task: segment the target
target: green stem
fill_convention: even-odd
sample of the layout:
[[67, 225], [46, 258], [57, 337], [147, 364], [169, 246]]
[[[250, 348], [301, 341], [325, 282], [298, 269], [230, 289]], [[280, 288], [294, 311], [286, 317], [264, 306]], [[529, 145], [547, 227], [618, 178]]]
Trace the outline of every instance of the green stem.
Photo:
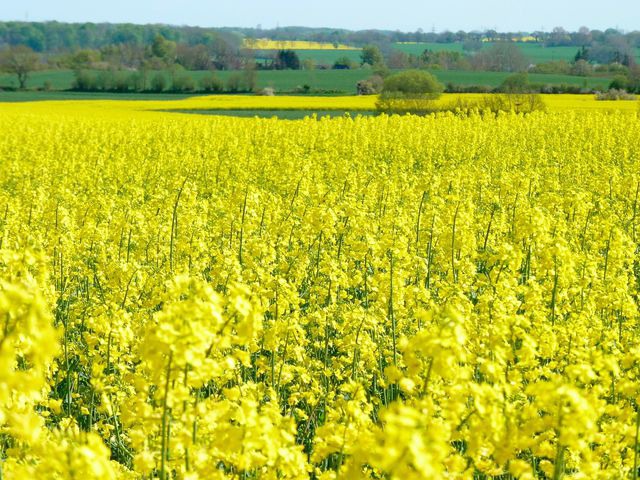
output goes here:
[[554, 467], [553, 480], [561, 480], [564, 475], [564, 459], [565, 447], [559, 444], [558, 443], [558, 448], [556, 454], [555, 463]]
[[167, 428], [167, 419], [168, 413], [167, 408], [169, 388], [170, 384], [171, 368], [173, 353], [171, 350], [169, 357], [166, 374], [165, 394], [163, 400], [162, 428], [161, 429], [161, 461], [160, 480], [167, 480], [168, 477], [165, 471], [165, 465], [167, 442], [166, 434]]
[[637, 409], [636, 416], [636, 428], [635, 432], [634, 451], [634, 462], [632, 478], [634, 480], [638, 480], [638, 448], [639, 444], [640, 422], [640, 408]]
[[243, 248], [244, 226], [246, 211], [248, 192], [248, 187], [245, 193], [243, 207], [241, 221], [240, 233], [239, 244], [240, 242], [239, 249], [239, 253], [238, 257], [240, 266], [242, 266], [243, 262], [242, 258]]

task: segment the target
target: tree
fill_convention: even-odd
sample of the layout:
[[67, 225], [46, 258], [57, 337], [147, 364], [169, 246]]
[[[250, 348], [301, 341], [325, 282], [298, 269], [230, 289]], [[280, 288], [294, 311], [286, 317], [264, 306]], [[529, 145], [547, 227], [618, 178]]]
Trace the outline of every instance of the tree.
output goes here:
[[306, 58], [308, 59], [303, 60], [301, 65], [303, 70], [314, 70], [315, 68], [315, 62], [313, 59], [309, 58]]
[[609, 85], [609, 89], [624, 90], [628, 88], [629, 81], [627, 77], [622, 75], [618, 75], [613, 78]]
[[241, 66], [238, 50], [229, 37], [218, 34], [211, 37], [207, 43], [208, 47], [207, 47], [212, 59], [215, 69], [220, 70], [228, 70], [238, 68]]
[[151, 81], [151, 90], [155, 92], [162, 92], [166, 89], [167, 85], [167, 80], [165, 76], [162, 72], [157, 72], [154, 76]]
[[300, 60], [298, 54], [293, 50], [288, 49], [286, 50], [279, 50], [276, 55], [275, 62], [275, 68], [278, 70], [288, 70], [286, 69], [299, 70], [300, 68]]
[[527, 73], [517, 73], [507, 77], [501, 84], [498, 89], [501, 92], [509, 94], [520, 93], [525, 93], [531, 90], [531, 86], [530, 86]]
[[380, 64], [384, 62], [383, 56], [379, 48], [375, 45], [367, 45], [362, 48], [361, 55], [361, 64], [363, 65], [367, 64], [372, 66]]
[[527, 73], [517, 73], [507, 77], [498, 88], [499, 94], [493, 94], [485, 97], [483, 108], [487, 108], [492, 111], [513, 111], [519, 113], [529, 113], [539, 110], [545, 110], [545, 106], [540, 95], [536, 93], [530, 84]]
[[201, 90], [208, 93], [220, 93], [224, 91], [224, 83], [219, 79], [215, 73], [212, 73], [207, 76], [203, 77], [200, 82]]
[[571, 42], [571, 38], [566, 30], [562, 27], [555, 27], [550, 34], [548, 38], [547, 45], [550, 46], [568, 46]]
[[10, 48], [0, 54], [0, 69], [17, 76], [20, 89], [25, 89], [28, 78], [31, 72], [37, 69], [39, 60], [39, 56], [29, 47], [21, 45]]
[[163, 60], [168, 63], [173, 63], [176, 57], [177, 46], [175, 42], [167, 40], [159, 33], [154, 39], [151, 49], [153, 55]]
[[410, 61], [409, 55], [407, 53], [397, 50], [391, 53], [388, 58], [388, 67], [392, 69], [405, 69], [409, 67]]
[[342, 56], [335, 60], [335, 61], [332, 68], [338, 70], [344, 70], [353, 68], [353, 62], [350, 58], [346, 56]]
[[431, 74], [427, 72], [418, 70], [409, 70], [392, 75], [385, 79], [382, 94], [388, 94], [401, 95], [407, 97], [437, 99], [441, 95], [444, 90], [444, 86]]
[[483, 46], [482, 42], [480, 38], [469, 38], [463, 42], [462, 47], [465, 52], [476, 52], [481, 50]]
[[434, 101], [439, 98], [445, 88], [434, 76], [427, 72], [418, 70], [409, 70], [389, 76], [385, 79], [381, 95], [376, 105], [377, 110], [383, 112], [390, 114], [395, 113], [402, 113], [425, 114], [432, 112], [435, 108]]
[[511, 112], [527, 114], [536, 111], [546, 111], [546, 105], [539, 94], [531, 93], [517, 93], [513, 94], [496, 94], [486, 95], [479, 106], [481, 110], [489, 110], [493, 112]]
[[368, 79], [357, 82], [356, 86], [357, 94], [360, 95], [374, 95], [380, 93], [383, 87], [384, 83], [383, 78], [378, 75], [374, 75]]
[[244, 77], [244, 83], [247, 91], [252, 92], [256, 91], [257, 87], [258, 78], [257, 71], [257, 66], [254, 60], [253, 62], [248, 62], [245, 66], [243, 71]]
[[489, 48], [481, 50], [471, 58], [471, 62], [476, 70], [491, 71], [499, 71], [516, 72], [525, 70], [529, 63], [528, 59], [524, 55], [520, 49], [515, 43], [509, 42], [499, 42], [494, 44]]
[[578, 76], [587, 76], [593, 73], [593, 66], [585, 60], [581, 59], [578, 60], [572, 65], [570, 74]]
[[574, 59], [575, 62], [581, 61], [586, 61], [588, 62], [590, 60], [589, 55], [589, 49], [585, 46], [583, 45], [578, 51], [575, 56]]
[[211, 61], [209, 53], [207, 49], [204, 45], [199, 45], [191, 46], [183, 44], [178, 44], [176, 52], [176, 61], [186, 68], [185, 69], [194, 71], [201, 70], [208, 70], [211, 66]]
[[100, 60], [100, 52], [93, 50], [80, 50], [70, 55], [67, 60], [67, 65], [73, 70], [78, 70], [90, 68], [92, 67], [92, 65]]

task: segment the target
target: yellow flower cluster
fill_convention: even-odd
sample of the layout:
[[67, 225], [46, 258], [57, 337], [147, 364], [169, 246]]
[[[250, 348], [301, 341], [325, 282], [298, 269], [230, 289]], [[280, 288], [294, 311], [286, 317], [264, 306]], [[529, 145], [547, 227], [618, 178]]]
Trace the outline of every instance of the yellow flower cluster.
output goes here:
[[188, 479], [587, 479], [638, 478], [640, 413], [640, 311], [640, 119], [636, 113], [582, 112], [482, 115], [388, 116], [289, 121], [179, 115], [105, 102], [0, 105], [0, 422], [0, 477], [8, 478]]

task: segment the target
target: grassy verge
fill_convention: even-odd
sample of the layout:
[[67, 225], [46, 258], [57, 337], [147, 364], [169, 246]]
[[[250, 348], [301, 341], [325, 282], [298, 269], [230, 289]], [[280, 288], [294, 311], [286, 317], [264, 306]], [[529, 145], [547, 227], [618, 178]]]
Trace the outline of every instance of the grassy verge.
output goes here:
[[[356, 69], [352, 70], [307, 70], [285, 71], [258, 71], [257, 82], [259, 88], [272, 87], [279, 93], [290, 93], [305, 85], [309, 86], [311, 94], [325, 94], [346, 95], [355, 93], [357, 82], [369, 77], [373, 72], [366, 69]], [[442, 83], [464, 86], [479, 85], [496, 88], [510, 74], [505, 72], [450, 71], [432, 71]], [[586, 88], [606, 88], [611, 81], [611, 77], [581, 77], [565, 75], [531, 74], [529, 78], [532, 83], [549, 84], [568, 84]], [[41, 89], [47, 82], [53, 91], [67, 90], [72, 87], [74, 76], [72, 71], [42, 71], [33, 73], [26, 84], [30, 90]], [[0, 75], [0, 86], [15, 87], [17, 82], [14, 76]], [[198, 83], [202, 78], [211, 74], [207, 71], [186, 72]], [[239, 72], [222, 71], [215, 74], [224, 82], [231, 76]], [[157, 73], [151, 72], [148, 77], [151, 78]], [[162, 73], [169, 79], [169, 73]], [[99, 98], [105, 98], [101, 92]]]
[[166, 101], [177, 100], [198, 96], [197, 94], [141, 93], [121, 93], [97, 92], [48, 91], [50, 92], [29, 90], [27, 91], [0, 91], [0, 102], [21, 102], [44, 101], [69, 100], [138, 100], [142, 101], [155, 100], [162, 100]]
[[337, 110], [245, 110], [241, 109], [235, 110], [214, 110], [192, 109], [166, 110], [167, 112], [176, 113], [182, 113], [202, 115], [211, 115], [241, 117], [254, 118], [274, 118], [292, 120], [296, 120], [314, 116], [319, 119], [328, 117], [331, 118], [347, 116], [355, 117], [360, 115], [365, 116], [377, 115], [375, 111], [359, 111]]

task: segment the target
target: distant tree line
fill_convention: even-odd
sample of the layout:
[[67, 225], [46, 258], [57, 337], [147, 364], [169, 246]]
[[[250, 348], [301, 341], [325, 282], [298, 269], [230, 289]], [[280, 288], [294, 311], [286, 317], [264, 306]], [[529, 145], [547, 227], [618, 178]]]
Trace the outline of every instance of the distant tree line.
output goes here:
[[153, 71], [144, 69], [131, 71], [113, 70], [94, 71], [90, 70], [79, 70], [75, 72], [72, 90], [88, 92], [104, 92], [131, 93], [135, 92], [158, 93], [208, 93], [212, 94], [225, 93], [258, 93], [257, 75], [254, 68], [248, 67], [241, 71], [232, 73], [224, 81], [213, 71], [197, 80], [180, 66], [175, 66], [169, 70]]
[[278, 41], [303, 40], [339, 44], [347, 44], [359, 47], [371, 44], [386, 45], [397, 42], [463, 43], [469, 50], [485, 41], [511, 41], [515, 39], [524, 39], [550, 46], [600, 47], [621, 50], [630, 47], [640, 47], [640, 30], [625, 33], [611, 27], [603, 31], [583, 27], [573, 33], [559, 26], [548, 32], [539, 31], [529, 32], [499, 32], [492, 30], [466, 32], [462, 31], [426, 32], [420, 29], [414, 32], [375, 30], [353, 31], [342, 29], [299, 27], [284, 27], [273, 29], [249, 28], [210, 28], [182, 26], [91, 23], [29, 22], [0, 22], [0, 45], [25, 45], [37, 52], [57, 53], [85, 49], [100, 49], [108, 46], [119, 45], [143, 47], [151, 44], [159, 34], [169, 41], [188, 46], [201, 45], [214, 48], [217, 43], [223, 43], [231, 49], [240, 50], [244, 38], [266, 38]]
[[[83, 90], [136, 91], [222, 91], [235, 92], [255, 90], [258, 69], [289, 70], [324, 68], [345, 69], [361, 68], [370, 70], [374, 78], [385, 79], [395, 70], [463, 70], [540, 73], [586, 76], [599, 74], [615, 76], [614, 89], [640, 92], [640, 68], [637, 64], [634, 49], [640, 47], [640, 32], [624, 33], [614, 29], [602, 31], [583, 28], [571, 33], [558, 26], [550, 32], [514, 33], [489, 30], [482, 32], [394, 32], [377, 30], [353, 31], [334, 29], [290, 27], [269, 30], [245, 28], [211, 28], [150, 25], [41, 22], [0, 22], [0, 70], [16, 75], [20, 88], [25, 88], [31, 71], [42, 69], [69, 69], [74, 71], [76, 80], [74, 88]], [[356, 60], [353, 55], [341, 55], [329, 65], [317, 65], [310, 57], [302, 60], [296, 51], [288, 49], [260, 52], [244, 48], [244, 41], [253, 38], [269, 38], [277, 41], [304, 40], [361, 46], [360, 58]], [[531, 41], [548, 46], [576, 47], [573, 60], [550, 61], [533, 64], [514, 40]], [[208, 86], [197, 85], [184, 71], [226, 70], [236, 71], [221, 88], [214, 79]], [[426, 49], [421, 54], [408, 54], [394, 47], [394, 42], [458, 42], [455, 51], [438, 48]], [[380, 80], [365, 81], [357, 87], [359, 92], [379, 91]], [[167, 71], [168, 75], [150, 74], [150, 72]], [[455, 86], [447, 85], [447, 91], [455, 91]]]

